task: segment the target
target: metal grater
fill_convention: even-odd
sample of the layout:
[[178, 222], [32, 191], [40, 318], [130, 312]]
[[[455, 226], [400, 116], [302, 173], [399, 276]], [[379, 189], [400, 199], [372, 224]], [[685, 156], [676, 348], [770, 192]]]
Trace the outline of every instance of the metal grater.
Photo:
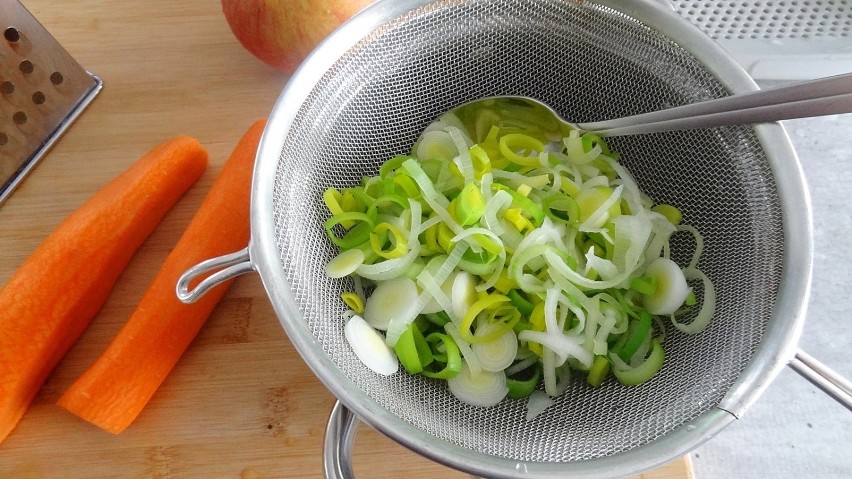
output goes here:
[[18, 0], [3, 0], [0, 4], [0, 15], [2, 34], [0, 41], [0, 123], [0, 205], [4, 202], [16, 187], [101, 90], [102, 80], [83, 69], [57, 41]]
[[852, 2], [844, 0], [741, 0], [736, 2], [725, 0], [662, 0], [720, 44], [755, 80], [805, 80], [852, 72]]

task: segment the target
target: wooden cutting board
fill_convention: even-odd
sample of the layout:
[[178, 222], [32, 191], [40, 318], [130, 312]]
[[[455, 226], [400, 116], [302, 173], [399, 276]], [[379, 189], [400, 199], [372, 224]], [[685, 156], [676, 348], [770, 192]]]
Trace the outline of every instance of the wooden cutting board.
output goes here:
[[[118, 283], [103, 310], [50, 377], [16, 430], [0, 446], [0, 478], [227, 478], [322, 477], [322, 440], [333, 398], [306, 367], [284, 333], [256, 275], [240, 276], [189, 350], [135, 423], [119, 436], [108, 434], [57, 407], [54, 401], [88, 367], [122, 325], [193, 214], [234, 145], [253, 120], [267, 115], [288, 78], [251, 57], [234, 39], [215, 0], [152, 0], [133, 2], [26, 0], [25, 5], [84, 68], [104, 79], [105, 89], [0, 211], [0, 283], [5, 282], [17, 266], [58, 223], [89, 196], [154, 145], [176, 134], [194, 135], [209, 149], [211, 162], [207, 172], [146, 241]], [[411, 477], [462, 478], [466, 475], [432, 463], [363, 426], [358, 436], [354, 464], [359, 477], [382, 478]], [[681, 479], [693, 477], [689, 460], [686, 456], [642, 477], [649, 479]]]

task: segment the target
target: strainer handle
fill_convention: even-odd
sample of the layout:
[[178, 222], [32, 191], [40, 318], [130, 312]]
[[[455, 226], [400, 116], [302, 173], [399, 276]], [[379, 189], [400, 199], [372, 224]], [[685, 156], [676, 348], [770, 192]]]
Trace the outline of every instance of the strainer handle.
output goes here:
[[349, 479], [354, 477], [352, 466], [352, 450], [357, 431], [358, 419], [352, 412], [341, 403], [337, 401], [332, 409], [328, 422], [324, 442], [324, 470], [326, 479]]
[[[182, 274], [178, 280], [176, 287], [176, 293], [180, 301], [187, 303], [194, 303], [213, 287], [235, 277], [254, 270], [254, 267], [250, 260], [249, 251], [247, 247], [242, 250], [203, 261], [192, 267]], [[216, 271], [200, 281], [194, 288], [190, 289], [190, 285], [199, 278], [213, 271]]]
[[[356, 415], [338, 401], [332, 409], [327, 426], [324, 442], [324, 471], [326, 479], [353, 479], [354, 475], [352, 467], [352, 451], [359, 421]], [[476, 476], [470, 475], [470, 479], [481, 479]]]
[[798, 349], [794, 358], [788, 365], [806, 379], [851, 411], [852, 411], [852, 382], [843, 377], [838, 373], [804, 352]]

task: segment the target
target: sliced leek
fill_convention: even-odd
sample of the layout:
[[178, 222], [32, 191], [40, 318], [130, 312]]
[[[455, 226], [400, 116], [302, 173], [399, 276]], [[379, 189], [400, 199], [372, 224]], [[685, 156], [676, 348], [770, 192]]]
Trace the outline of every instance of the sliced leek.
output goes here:
[[[395, 156], [355, 187], [326, 189], [322, 198], [330, 214], [324, 226], [340, 253], [327, 264], [326, 275], [336, 279], [352, 274], [357, 289], [341, 296], [348, 307], [347, 339], [369, 343], [365, 348], [380, 351], [360, 358], [382, 375], [392, 370], [390, 356], [409, 373], [447, 381], [451, 393], [469, 405], [488, 406], [509, 398], [535, 398], [536, 410], [565, 390], [575, 371], [593, 388], [612, 378], [630, 387], [649, 380], [664, 366], [665, 317], [681, 333], [697, 334], [709, 326], [716, 308], [713, 283], [698, 267], [705, 243], [696, 228], [683, 223], [684, 215], [675, 205], [653, 203], [600, 136], [571, 130], [562, 139], [534, 120], [504, 119], [505, 112], [486, 110], [442, 116], [425, 130], [408, 154]], [[695, 238], [695, 249], [685, 268], [672, 261], [670, 236], [684, 230]], [[384, 358], [378, 367], [372, 356]]]
[[487, 371], [472, 372], [468, 365], [463, 365], [460, 372], [455, 376], [447, 380], [450, 392], [461, 401], [473, 406], [486, 407], [494, 406], [504, 399], [508, 393], [505, 374], [501, 371], [497, 372]]
[[344, 336], [361, 362], [374, 372], [381, 375], [392, 375], [398, 371], [399, 363], [391, 348], [387, 346], [380, 332], [373, 328], [360, 316], [355, 315], [350, 318], [344, 327]]
[[347, 276], [353, 273], [365, 261], [365, 255], [363, 251], [359, 249], [350, 249], [342, 252], [326, 264], [325, 269], [326, 274], [332, 278], [339, 278]]
[[373, 327], [380, 330], [387, 330], [392, 318], [405, 314], [411, 304], [418, 300], [418, 292], [416, 284], [413, 280], [406, 278], [398, 278], [380, 283], [366, 300], [363, 317]]

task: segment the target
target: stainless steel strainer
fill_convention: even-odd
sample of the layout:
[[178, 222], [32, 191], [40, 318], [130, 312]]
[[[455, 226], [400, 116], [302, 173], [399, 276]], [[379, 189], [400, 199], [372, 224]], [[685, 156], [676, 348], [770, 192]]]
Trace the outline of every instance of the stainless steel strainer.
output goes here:
[[[754, 90], [756, 85], [717, 45], [657, 1], [481, 0], [385, 0], [373, 4], [328, 38], [293, 75], [270, 116], [256, 161], [252, 202], [252, 241], [245, 251], [207, 262], [188, 272], [185, 281], [219, 267], [193, 294], [235, 275], [257, 269], [286, 333], [315, 374], [358, 418], [411, 449], [454, 468], [484, 477], [613, 477], [637, 473], [676, 458], [705, 441], [741, 415], [786, 363], [794, 360], [810, 282], [812, 249], [809, 201], [798, 161], [779, 123], [683, 131], [612, 139], [610, 143], [650, 197], [682, 208], [685, 221], [699, 229], [707, 241], [700, 268], [714, 281], [718, 296], [717, 312], [709, 329], [691, 337], [670, 329], [666, 338], [667, 363], [657, 377], [633, 389], [611, 381], [594, 390], [578, 380], [541, 415], [527, 422], [524, 401], [506, 400], [494, 408], [467, 407], [447, 392], [444, 383], [400, 373], [386, 378], [362, 366], [344, 339], [340, 292], [353, 288], [348, 279], [328, 279], [322, 268], [338, 251], [325, 235], [322, 193], [326, 188], [351, 186], [395, 154], [407, 152], [422, 129], [441, 113], [458, 104], [481, 97], [510, 94], [530, 96], [550, 104], [570, 122], [597, 121]], [[686, 242], [672, 248], [685, 262], [694, 247]], [[327, 466], [328, 476], [348, 473], [347, 464]]]

